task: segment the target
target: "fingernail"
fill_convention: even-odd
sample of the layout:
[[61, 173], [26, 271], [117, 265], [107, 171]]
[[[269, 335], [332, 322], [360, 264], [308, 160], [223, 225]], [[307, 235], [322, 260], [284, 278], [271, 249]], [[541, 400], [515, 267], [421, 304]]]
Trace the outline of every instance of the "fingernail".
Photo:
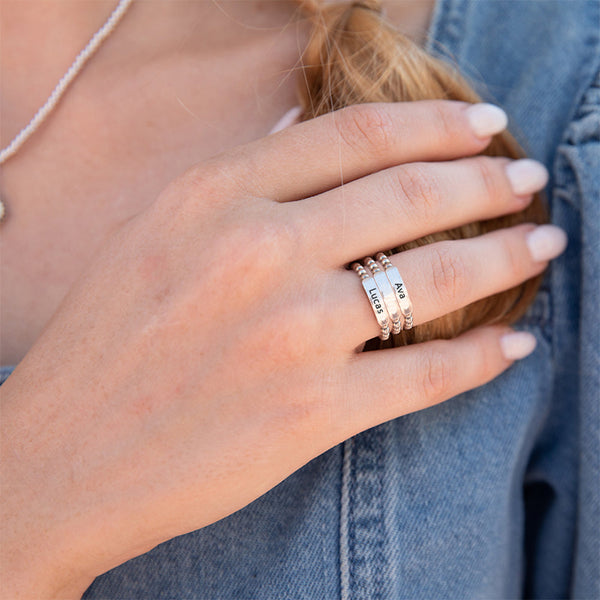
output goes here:
[[510, 162], [506, 168], [506, 173], [511, 185], [513, 191], [515, 195], [524, 195], [531, 194], [544, 188], [548, 181], [548, 172], [545, 166], [540, 162], [530, 159], [521, 159]]
[[500, 344], [502, 353], [507, 360], [517, 360], [525, 357], [532, 353], [536, 346], [537, 342], [534, 335], [525, 331], [513, 332], [503, 335], [500, 339]]
[[547, 224], [538, 226], [526, 236], [526, 242], [529, 248], [533, 260], [540, 262], [551, 260], [561, 254], [565, 249], [567, 245], [568, 239], [564, 230], [554, 225]]
[[269, 135], [285, 129], [290, 126], [296, 123], [301, 114], [303, 110], [301, 106], [295, 106], [283, 115], [279, 121], [275, 124], [269, 133]]
[[483, 138], [501, 132], [506, 128], [508, 121], [506, 113], [500, 107], [487, 103], [479, 103], [469, 106], [466, 110], [466, 114], [470, 125], [476, 136]]

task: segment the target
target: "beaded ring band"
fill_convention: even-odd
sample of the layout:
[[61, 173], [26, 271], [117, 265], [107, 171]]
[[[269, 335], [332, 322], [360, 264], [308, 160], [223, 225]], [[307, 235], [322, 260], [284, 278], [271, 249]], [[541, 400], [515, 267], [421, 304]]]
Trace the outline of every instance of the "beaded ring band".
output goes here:
[[413, 317], [412, 313], [413, 309], [406, 287], [398, 270], [390, 261], [383, 252], [379, 252], [375, 257], [383, 266], [388, 279], [393, 289], [405, 320], [404, 325], [404, 329], [411, 329], [413, 325]]
[[381, 328], [380, 339], [387, 340], [390, 336], [390, 320], [385, 303], [374, 278], [370, 276], [364, 267], [360, 264], [356, 262], [351, 265], [353, 270], [357, 273], [360, 279], [376, 318]]
[[365, 266], [369, 268], [373, 275], [373, 277], [382, 296], [386, 307], [393, 323], [392, 334], [398, 334], [402, 329], [404, 320], [395, 292], [386, 275], [375, 261], [370, 256], [363, 260]]

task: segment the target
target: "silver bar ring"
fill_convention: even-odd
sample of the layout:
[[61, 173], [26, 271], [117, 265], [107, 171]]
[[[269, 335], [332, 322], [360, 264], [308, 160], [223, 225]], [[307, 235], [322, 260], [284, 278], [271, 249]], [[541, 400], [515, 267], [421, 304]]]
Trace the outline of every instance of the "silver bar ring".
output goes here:
[[399, 334], [403, 327], [404, 320], [395, 292], [386, 275], [375, 261], [371, 257], [367, 257], [363, 261], [366, 267], [370, 269], [378, 288], [381, 293], [393, 325], [392, 330], [392, 334]]
[[359, 275], [362, 284], [376, 318], [381, 328], [380, 339], [387, 340], [390, 336], [390, 321], [384, 301], [374, 278], [369, 276], [365, 268], [360, 264], [356, 262], [351, 265], [353, 270]]
[[413, 325], [413, 307], [404, 283], [397, 268], [393, 265], [384, 253], [381, 252], [376, 255], [377, 260], [384, 266], [385, 272], [391, 285], [394, 290], [399, 305], [405, 320], [404, 325], [404, 329], [411, 329]]

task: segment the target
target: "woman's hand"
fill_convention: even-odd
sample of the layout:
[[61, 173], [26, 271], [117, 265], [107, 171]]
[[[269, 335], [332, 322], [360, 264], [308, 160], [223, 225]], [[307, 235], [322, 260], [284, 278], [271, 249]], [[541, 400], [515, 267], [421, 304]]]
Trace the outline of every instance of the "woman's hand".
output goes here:
[[[478, 137], [469, 118], [482, 108], [448, 100], [355, 106], [298, 125], [195, 166], [171, 183], [151, 206], [116, 230], [67, 296], [45, 330], [2, 389], [3, 557], [4, 594], [10, 596], [81, 595], [94, 577], [168, 539], [215, 522], [250, 503], [313, 458], [355, 434], [379, 423], [433, 405], [490, 380], [512, 364], [515, 338], [500, 339], [511, 330], [505, 327], [479, 328], [450, 341], [434, 341], [403, 348], [360, 354], [355, 349], [380, 331], [357, 275], [343, 266], [356, 259], [436, 231], [522, 209], [545, 183], [541, 167], [520, 178], [516, 194], [507, 173], [519, 171], [509, 159], [470, 157], [485, 148], [490, 137]], [[436, 243], [392, 257], [411, 295], [416, 326], [541, 273], [550, 254], [532, 256], [527, 242], [534, 225], [523, 225], [467, 240]], [[552, 227], [542, 226], [536, 235], [538, 251]]]

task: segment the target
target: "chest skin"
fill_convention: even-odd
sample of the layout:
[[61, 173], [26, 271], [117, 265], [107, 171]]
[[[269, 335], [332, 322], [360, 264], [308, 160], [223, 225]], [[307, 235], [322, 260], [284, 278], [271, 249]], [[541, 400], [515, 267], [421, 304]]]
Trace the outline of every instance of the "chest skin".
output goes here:
[[[19, 363], [83, 268], [115, 227], [150, 204], [170, 181], [194, 164], [234, 146], [266, 135], [283, 113], [296, 104], [296, 72], [292, 70], [308, 40], [308, 25], [293, 15], [298, 5], [292, 2], [283, 10], [281, 3], [265, 4], [260, 28], [219, 13], [215, 6], [187, 32], [179, 34], [163, 53], [156, 49], [152, 55], [128, 55], [122, 48], [138, 15], [131, 11], [80, 73], [54, 111], [23, 147], [2, 166], [0, 189], [8, 210], [2, 227], [1, 302], [2, 341], [0, 359], [2, 366]], [[434, 2], [387, 2], [388, 16], [406, 33], [422, 43]], [[5, 147], [36, 110], [10, 96], [8, 86], [3, 94], [2, 143]], [[43, 103], [48, 95], [32, 80], [30, 93]], [[3, 73], [3, 82], [10, 87], [10, 73]], [[45, 87], [56, 85], [48, 76]]]

